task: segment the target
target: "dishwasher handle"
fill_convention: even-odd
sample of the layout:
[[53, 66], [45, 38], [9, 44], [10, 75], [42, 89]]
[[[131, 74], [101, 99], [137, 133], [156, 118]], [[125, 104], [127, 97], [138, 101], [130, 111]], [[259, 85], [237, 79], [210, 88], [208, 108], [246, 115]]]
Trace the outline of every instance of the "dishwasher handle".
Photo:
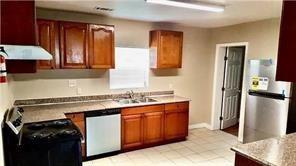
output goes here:
[[85, 116], [86, 118], [89, 117], [106, 116], [109, 115], [119, 114], [121, 113], [121, 109], [108, 109], [104, 110], [98, 110], [87, 112], [86, 111]]

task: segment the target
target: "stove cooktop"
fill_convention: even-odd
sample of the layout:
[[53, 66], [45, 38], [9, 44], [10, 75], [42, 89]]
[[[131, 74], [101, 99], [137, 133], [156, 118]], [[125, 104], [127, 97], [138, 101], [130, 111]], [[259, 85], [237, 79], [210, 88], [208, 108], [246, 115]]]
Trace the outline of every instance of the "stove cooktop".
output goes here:
[[77, 138], [81, 138], [82, 136], [78, 128], [73, 124], [71, 120], [67, 119], [62, 119], [64, 120], [59, 120], [44, 122], [40, 122], [36, 123], [26, 124], [23, 126], [22, 135], [22, 144], [33, 144], [42, 142], [47, 143], [53, 141], [57, 141], [65, 139]]

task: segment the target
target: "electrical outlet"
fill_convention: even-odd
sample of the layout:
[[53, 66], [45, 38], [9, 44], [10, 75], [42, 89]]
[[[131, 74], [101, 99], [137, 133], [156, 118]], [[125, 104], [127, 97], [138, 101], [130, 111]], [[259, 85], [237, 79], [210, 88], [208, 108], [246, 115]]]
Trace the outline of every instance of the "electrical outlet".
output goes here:
[[69, 80], [68, 82], [68, 86], [71, 87], [76, 87], [77, 85], [77, 81], [75, 80]]
[[81, 95], [82, 93], [82, 88], [77, 88], [77, 95]]
[[173, 84], [169, 84], [169, 89], [173, 89]]

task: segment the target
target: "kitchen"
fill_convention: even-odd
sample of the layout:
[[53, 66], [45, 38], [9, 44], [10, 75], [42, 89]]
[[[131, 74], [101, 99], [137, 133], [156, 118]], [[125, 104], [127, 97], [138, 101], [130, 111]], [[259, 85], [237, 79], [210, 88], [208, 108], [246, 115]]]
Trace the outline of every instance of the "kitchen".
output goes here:
[[[86, 24], [109, 25], [114, 29], [114, 47], [133, 48], [149, 48], [149, 32], [152, 30], [170, 30], [183, 32], [183, 54], [181, 60], [182, 67], [176, 66], [169, 69], [155, 69], [149, 70], [149, 85], [145, 88], [131, 88], [120, 90], [110, 89], [111, 74], [117, 74], [108, 69], [67, 69], [59, 57], [55, 59], [59, 62], [55, 64], [58, 68], [51, 70], [40, 70], [39, 68], [37, 73], [25, 74], [8, 74], [8, 83], [1, 84], [1, 112], [2, 114], [17, 101], [22, 105], [22, 100], [33, 99], [59, 98], [68, 97], [76, 100], [74, 105], [78, 105], [81, 101], [74, 96], [96, 96], [95, 100], [111, 94], [125, 95], [126, 91], [133, 90], [135, 94], [141, 97], [141, 92], [153, 93], [146, 96], [164, 95], [173, 93], [185, 97], [176, 98], [166, 100], [176, 100], [177, 103], [191, 100], [188, 108], [187, 104], [179, 106], [188, 109], [189, 113], [188, 117], [190, 129], [201, 128], [205, 128], [212, 129], [211, 119], [212, 97], [214, 79], [215, 45], [223, 43], [248, 42], [248, 59], [259, 59], [276, 58], [278, 50], [278, 36], [280, 25], [281, 2], [269, 2], [266, 4], [258, 2], [255, 6], [261, 7], [270, 4], [269, 16], [268, 19], [261, 18], [254, 22], [235, 25], [231, 25], [223, 27], [221, 22], [220, 27], [216, 28], [200, 28], [175, 24], [176, 23], [152, 22], [147, 22], [108, 17], [79, 11], [67, 10], [67, 6], [71, 7], [71, 2], [57, 5], [55, 2], [37, 2], [36, 17], [41, 20], [52, 20], [61, 27], [61, 23], [67, 21]], [[170, 101], [157, 101], [157, 104], [165, 108], [152, 108], [165, 110], [166, 104], [174, 104]], [[46, 120], [61, 118], [58, 113], [53, 113], [45, 116]], [[32, 112], [28, 117], [33, 119], [40, 118], [36, 113]], [[62, 56], [62, 52], [58, 50], [50, 54]], [[210, 131], [201, 131], [196, 133], [211, 134]], [[93, 7], [101, 3], [94, 2], [89, 4]], [[91, 110], [91, 102], [90, 106], [86, 106], [82, 109]], [[102, 104], [104, 108], [111, 108], [108, 104]], [[49, 110], [54, 110], [59, 112], [58, 108], [46, 108]], [[57, 42], [56, 48], [60, 48], [61, 43]], [[62, 113], [66, 112], [66, 108], [61, 107]], [[177, 8], [181, 13], [187, 10]], [[138, 2], [142, 5], [147, 5], [146, 2]], [[67, 102], [74, 102], [70, 100], [62, 99]], [[202, 27], [206, 25], [199, 24], [198, 27]], [[59, 34], [56, 39], [61, 40]], [[189, 130], [189, 139], [195, 135], [191, 136]], [[174, 161], [163, 160], [169, 163]], [[115, 63], [119, 61], [115, 57]], [[52, 107], [50, 106], [40, 106], [43, 107]], [[251, 13], [246, 11], [247, 15]], [[9, 69], [9, 63], [6, 68]], [[90, 97], [92, 101], [95, 98]], [[97, 104], [94, 104], [98, 110]], [[212, 22], [213, 25], [217, 20]], [[132, 4], [137, 2], [129, 2]], [[171, 9], [175, 10], [175, 6]]]

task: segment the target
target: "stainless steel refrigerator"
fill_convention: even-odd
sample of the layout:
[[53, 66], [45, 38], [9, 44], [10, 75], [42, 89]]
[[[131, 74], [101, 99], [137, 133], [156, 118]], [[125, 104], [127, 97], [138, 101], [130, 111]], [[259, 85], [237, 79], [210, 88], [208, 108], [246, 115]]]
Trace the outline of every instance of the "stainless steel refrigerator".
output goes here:
[[272, 137], [281, 136], [286, 134], [288, 112], [290, 96], [290, 83], [278, 81], [275, 81], [276, 65], [274, 60], [270, 59], [264, 59], [260, 60], [249, 60], [247, 68], [247, 77], [248, 87], [246, 101], [245, 117], [243, 137], [243, 142], [246, 143], [260, 140]]

